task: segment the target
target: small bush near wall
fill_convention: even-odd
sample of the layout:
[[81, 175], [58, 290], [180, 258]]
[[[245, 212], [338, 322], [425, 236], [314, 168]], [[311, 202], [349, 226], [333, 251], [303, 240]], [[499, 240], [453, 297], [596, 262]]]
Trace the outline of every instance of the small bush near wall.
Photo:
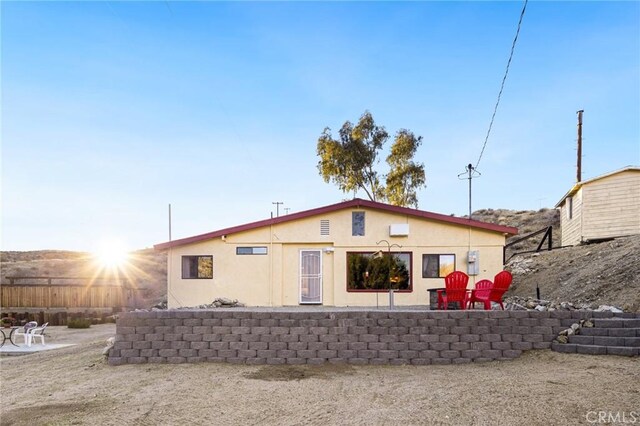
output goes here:
[[72, 319], [68, 320], [68, 328], [72, 328], [79, 329], [88, 328], [90, 327], [92, 322], [91, 319], [81, 318], [74, 318], [76, 319]]

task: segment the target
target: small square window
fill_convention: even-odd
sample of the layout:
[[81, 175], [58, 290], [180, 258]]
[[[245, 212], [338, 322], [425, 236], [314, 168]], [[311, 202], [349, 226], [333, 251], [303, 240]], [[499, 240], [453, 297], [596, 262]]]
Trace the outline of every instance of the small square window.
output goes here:
[[182, 256], [182, 279], [209, 279], [213, 278], [213, 267], [212, 256]]
[[423, 269], [422, 278], [443, 278], [455, 270], [455, 254], [423, 254]]

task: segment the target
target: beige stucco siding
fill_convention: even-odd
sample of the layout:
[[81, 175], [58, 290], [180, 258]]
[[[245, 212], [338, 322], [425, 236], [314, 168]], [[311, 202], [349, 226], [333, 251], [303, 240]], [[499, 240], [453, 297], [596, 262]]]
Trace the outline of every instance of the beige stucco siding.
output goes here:
[[584, 187], [584, 209], [582, 218], [583, 222], [583, 239], [586, 240], [640, 234], [640, 172], [628, 171], [595, 181]]
[[[237, 256], [235, 252], [235, 245], [227, 244], [220, 239], [216, 239], [200, 243], [170, 249], [169, 256], [168, 303], [170, 307], [196, 306], [202, 304], [209, 304], [217, 297], [226, 297], [239, 299], [250, 305], [268, 305], [270, 296], [269, 287], [270, 255], [246, 256]], [[206, 256], [210, 254], [213, 258], [213, 279], [182, 279], [182, 256]]]
[[[480, 251], [480, 274], [471, 278], [469, 288], [477, 280], [494, 277], [502, 268], [502, 248], [506, 239], [502, 233], [432, 220], [372, 209], [362, 208], [341, 210], [237, 233], [201, 242], [172, 248], [170, 252], [169, 285], [169, 307], [176, 307], [210, 303], [217, 297], [235, 298], [251, 306], [287, 306], [299, 304], [300, 250], [321, 250], [322, 268], [322, 304], [332, 306], [376, 306], [376, 301], [385, 306], [388, 300], [386, 293], [348, 292], [346, 286], [346, 272], [347, 253], [355, 251], [365, 252], [388, 251], [385, 243], [375, 244], [382, 240], [403, 246], [392, 251], [412, 252], [412, 292], [396, 294], [395, 300], [397, 305], [413, 305], [428, 304], [427, 288], [443, 287], [443, 278], [422, 278], [422, 254], [456, 254], [456, 270], [467, 271], [466, 257], [469, 248]], [[213, 279], [181, 279], [181, 258], [185, 255], [213, 255]], [[352, 236], [352, 211], [365, 211], [365, 236]], [[245, 246], [267, 247], [268, 255], [236, 255], [236, 248]], [[405, 237], [389, 237], [389, 224], [409, 224], [409, 235]], [[328, 220], [330, 225], [329, 235], [320, 235], [320, 220]]]

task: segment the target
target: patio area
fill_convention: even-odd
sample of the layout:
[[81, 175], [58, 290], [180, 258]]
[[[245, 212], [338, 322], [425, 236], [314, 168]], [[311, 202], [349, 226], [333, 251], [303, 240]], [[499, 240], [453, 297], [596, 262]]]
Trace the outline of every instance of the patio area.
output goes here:
[[38, 352], [58, 349], [71, 346], [74, 346], [74, 344], [48, 344], [43, 345], [39, 343], [37, 344], [33, 344], [29, 347], [22, 342], [15, 346], [8, 342], [0, 348], [0, 356], [12, 356], [25, 355]]
[[[66, 326], [48, 326], [45, 333], [45, 345], [41, 344], [40, 341], [34, 342], [30, 347], [26, 345], [22, 336], [12, 339], [17, 346], [13, 345], [7, 338], [4, 344], [0, 349], [0, 356], [11, 356], [26, 355], [39, 352], [55, 350], [93, 341], [105, 341], [107, 338], [115, 335], [115, 324], [101, 324], [93, 325], [87, 329], [71, 329]], [[8, 337], [8, 330], [6, 332]]]

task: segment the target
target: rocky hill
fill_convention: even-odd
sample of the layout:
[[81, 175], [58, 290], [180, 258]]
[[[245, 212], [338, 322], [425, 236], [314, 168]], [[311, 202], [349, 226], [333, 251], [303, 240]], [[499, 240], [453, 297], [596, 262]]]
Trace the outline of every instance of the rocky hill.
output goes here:
[[507, 250], [507, 269], [513, 273], [514, 280], [508, 295], [523, 298], [536, 298], [536, 287], [540, 290], [540, 298], [553, 302], [568, 302], [578, 307], [582, 306], [595, 308], [600, 305], [611, 305], [634, 311], [640, 311], [640, 235], [622, 238], [611, 241], [572, 247], [561, 248], [561, 231], [558, 210], [545, 208], [537, 211], [519, 211], [500, 209], [488, 209], [476, 211], [472, 215], [473, 219], [515, 227], [519, 229], [519, 235], [508, 238], [507, 243], [549, 226], [553, 227], [553, 250], [536, 253], [515, 254], [524, 251], [535, 250], [540, 242], [542, 235], [515, 244]]
[[[476, 211], [472, 215], [472, 219], [496, 224], [514, 227], [518, 228], [518, 235], [507, 238], [507, 244], [519, 239], [534, 232], [542, 230], [550, 226], [553, 228], [552, 233], [552, 237], [553, 247], [559, 247], [561, 240], [561, 234], [559, 212], [554, 209], [543, 208], [537, 211], [497, 209], [485, 209]], [[535, 250], [544, 235], [540, 234], [527, 240], [515, 244], [508, 249], [508, 256], [519, 251]]]
[[65, 280], [64, 283], [85, 282], [87, 278], [96, 278], [107, 281], [113, 281], [117, 278], [125, 278], [135, 287], [149, 289], [146, 293], [146, 300], [151, 304], [157, 303], [166, 296], [166, 274], [167, 268], [166, 253], [156, 251], [152, 249], [145, 249], [132, 252], [123, 268], [106, 269], [101, 267], [91, 253], [53, 250], [18, 252], [14, 251], [8, 251], [0, 252], [0, 283], [5, 284], [9, 282], [8, 277], [54, 277], [79, 278], [75, 280]]
[[590, 305], [591, 309], [603, 304], [617, 306], [629, 311], [640, 312], [640, 234], [605, 242], [564, 248], [532, 254], [515, 256], [507, 263], [507, 269], [512, 271], [514, 278], [509, 294], [522, 297], [536, 297], [536, 286], [540, 289], [541, 299], [559, 302], [566, 301], [578, 306]]
[[[640, 235], [601, 243], [517, 255], [513, 256], [505, 267], [514, 274], [514, 281], [508, 295], [523, 298], [532, 298], [536, 296], [536, 287], [540, 289], [541, 299], [558, 302], [570, 302], [577, 306], [590, 305], [594, 307], [603, 304], [612, 305], [635, 311], [640, 311]], [[7, 283], [6, 277], [15, 276], [91, 277], [97, 274], [96, 263], [89, 253], [58, 251], [34, 251], [30, 252], [0, 252], [1, 283]], [[508, 242], [549, 226], [553, 226], [553, 247], [560, 247], [559, 213], [553, 209], [541, 209], [537, 211], [518, 211], [502, 209], [487, 209], [473, 212], [473, 219], [519, 228], [519, 235], [510, 238]], [[166, 253], [146, 249], [133, 252], [128, 267], [122, 273], [129, 277], [136, 286], [149, 288], [147, 299], [150, 307], [166, 297]], [[518, 252], [536, 249], [542, 235], [514, 245], [507, 252], [509, 257]]]

